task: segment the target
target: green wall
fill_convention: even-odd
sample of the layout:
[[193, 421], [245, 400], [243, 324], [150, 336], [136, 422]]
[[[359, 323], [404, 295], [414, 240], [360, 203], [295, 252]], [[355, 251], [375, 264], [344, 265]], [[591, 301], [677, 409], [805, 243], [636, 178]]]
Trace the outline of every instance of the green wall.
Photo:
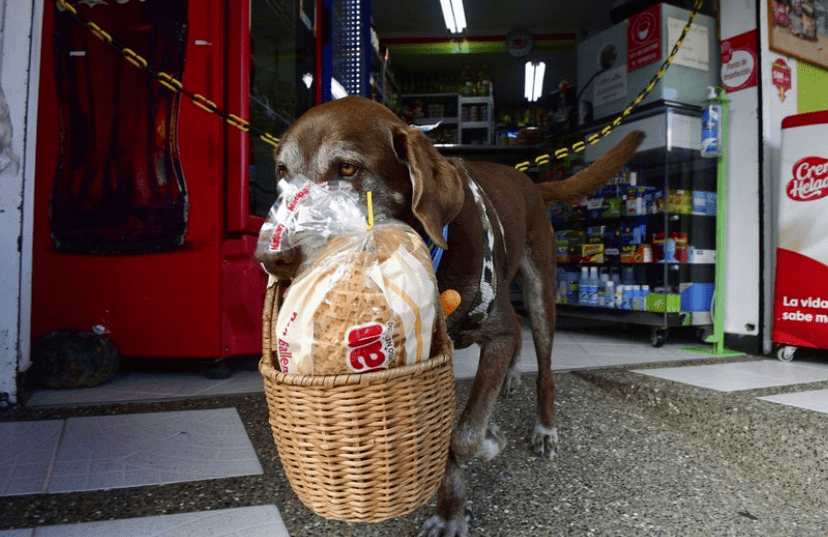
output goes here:
[[798, 92], [797, 99], [798, 113], [803, 113], [824, 110], [828, 110], [828, 70], [815, 66], [804, 61], [797, 61], [797, 74]]

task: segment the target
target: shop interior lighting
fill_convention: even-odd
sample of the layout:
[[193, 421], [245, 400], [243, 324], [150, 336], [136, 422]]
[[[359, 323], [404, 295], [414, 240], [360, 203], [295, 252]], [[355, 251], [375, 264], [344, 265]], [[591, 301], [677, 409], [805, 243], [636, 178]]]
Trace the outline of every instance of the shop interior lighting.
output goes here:
[[450, 33], [462, 33], [466, 27], [466, 19], [462, 0], [440, 0], [441, 5], [446, 26]]
[[525, 65], [525, 98], [530, 102], [534, 102], [538, 100], [542, 94], [543, 88], [543, 81], [545, 73], [545, 62], [535, 62], [528, 61]]
[[334, 99], [340, 99], [348, 96], [348, 93], [344, 87], [339, 81], [332, 77], [331, 82], [331, 94]]

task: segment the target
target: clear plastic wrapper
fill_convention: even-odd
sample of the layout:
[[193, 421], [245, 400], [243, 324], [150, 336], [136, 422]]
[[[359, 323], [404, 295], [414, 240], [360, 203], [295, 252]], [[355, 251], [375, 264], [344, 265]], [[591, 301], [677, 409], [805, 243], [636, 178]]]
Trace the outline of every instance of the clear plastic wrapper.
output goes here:
[[279, 197], [270, 210], [267, 218], [260, 231], [255, 257], [271, 275], [282, 276], [277, 269], [277, 263], [297, 263], [300, 246], [306, 259], [331, 237], [364, 229], [368, 226], [365, 210], [360, 206], [358, 193], [345, 181], [315, 183], [301, 175], [279, 181]]

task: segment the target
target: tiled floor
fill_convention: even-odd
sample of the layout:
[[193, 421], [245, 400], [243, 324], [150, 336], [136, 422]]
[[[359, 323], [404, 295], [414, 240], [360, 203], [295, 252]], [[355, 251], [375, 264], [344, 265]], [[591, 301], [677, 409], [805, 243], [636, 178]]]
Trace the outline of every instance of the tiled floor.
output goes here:
[[141, 537], [184, 536], [200, 537], [204, 536], [239, 537], [273, 537], [288, 536], [287, 530], [276, 506], [270, 505], [205, 512], [139, 518], [122, 520], [85, 523], [57, 526], [46, 526], [32, 529], [0, 531], [0, 537], [72, 537], [76, 536], [91, 537]]
[[166, 375], [159, 375], [157, 370], [149, 370], [142, 368], [134, 368], [119, 372], [114, 379], [98, 387], [67, 390], [37, 390], [27, 403], [28, 406], [65, 405], [127, 401], [131, 402], [175, 398], [200, 397], [227, 394], [252, 393], [262, 390], [262, 380], [256, 368], [256, 360], [251, 357], [232, 361], [236, 369], [230, 378], [221, 380], [207, 380], [198, 366], [184, 368]]
[[47, 492], [52, 493], [107, 489], [203, 480], [261, 473], [262, 469], [235, 409], [225, 409], [73, 418], [63, 421], [0, 423], [0, 452], [5, 453], [0, 472], [2, 479], [2, 495], [16, 495]]
[[[234, 407], [205, 410], [81, 417], [49, 421], [0, 423], [0, 496], [97, 490], [212, 479], [262, 473], [262, 469]], [[614, 367], [636, 367], [639, 373], [715, 390], [730, 391], [828, 380], [828, 364], [816, 362], [781, 363], [771, 359], [715, 364], [693, 365], [693, 361], [713, 356], [687, 352], [688, 347], [701, 345], [696, 339], [678, 336], [659, 348], [652, 347], [645, 332], [622, 332], [610, 327], [576, 328], [558, 329], [552, 367], [557, 371]], [[27, 405], [36, 407], [76, 405], [103, 402], [165, 400], [212, 395], [260, 392], [263, 385], [254, 358], [234, 361], [236, 370], [228, 380], [207, 380], [197, 367], [187, 371], [162, 372], [127, 368], [109, 383], [97, 388], [74, 390], [37, 390]], [[279, 537], [288, 535], [277, 506], [265, 506], [90, 523], [0, 531], [0, 537], [83, 536], [107, 535], [144, 536], [197, 535], [201, 536], [264, 535]], [[828, 413], [828, 390], [773, 395], [762, 399]], [[476, 347], [456, 351], [454, 365], [457, 378], [472, 377], [476, 368]], [[524, 373], [537, 370], [530, 334], [525, 329], [521, 366]]]
[[791, 362], [787, 363], [771, 360], [757, 362], [746, 362], [706, 365], [689, 368], [685, 367], [678, 367], [633, 371], [665, 379], [724, 392], [755, 389], [808, 383], [828, 380], [828, 364]]
[[774, 395], [759, 398], [763, 400], [787, 405], [823, 413], [828, 414], [828, 390], [816, 390]]

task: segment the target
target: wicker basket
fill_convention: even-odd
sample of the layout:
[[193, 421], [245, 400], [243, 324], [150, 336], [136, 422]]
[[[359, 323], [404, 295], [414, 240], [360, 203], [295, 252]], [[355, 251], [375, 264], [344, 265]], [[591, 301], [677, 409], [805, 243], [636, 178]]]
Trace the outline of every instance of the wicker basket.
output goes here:
[[284, 470], [292, 487], [304, 505], [322, 517], [351, 522], [377, 522], [407, 513], [422, 505], [437, 489], [445, 471], [455, 407], [455, 388], [451, 357], [454, 348], [445, 331], [445, 322], [440, 313], [434, 337], [441, 352], [430, 359], [414, 365], [356, 375], [308, 376], [286, 374], [273, 367], [275, 351], [271, 341], [272, 325], [278, 312], [281, 287], [276, 283], [268, 287], [263, 318], [263, 356], [258, 367], [263, 376], [272, 432]]

